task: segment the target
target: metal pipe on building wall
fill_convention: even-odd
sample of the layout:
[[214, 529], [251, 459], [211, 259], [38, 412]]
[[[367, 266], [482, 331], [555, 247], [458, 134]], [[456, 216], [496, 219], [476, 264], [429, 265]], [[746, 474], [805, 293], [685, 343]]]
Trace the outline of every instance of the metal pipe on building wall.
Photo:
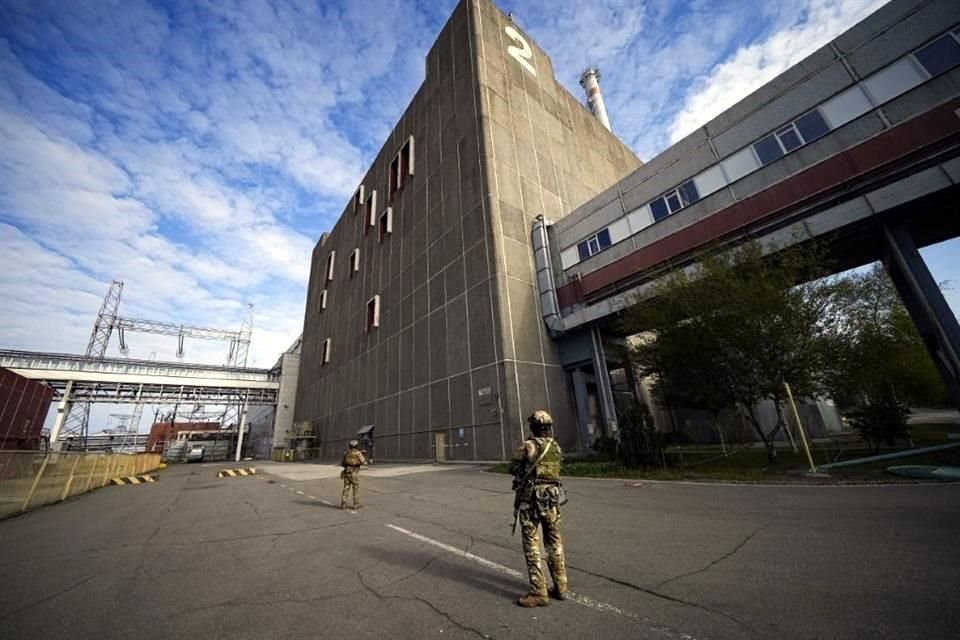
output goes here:
[[559, 311], [559, 306], [556, 293], [547, 229], [549, 222], [541, 215], [535, 219], [532, 234], [532, 242], [534, 254], [536, 274], [543, 319], [547, 327], [552, 331], [559, 333], [563, 331], [563, 321]]

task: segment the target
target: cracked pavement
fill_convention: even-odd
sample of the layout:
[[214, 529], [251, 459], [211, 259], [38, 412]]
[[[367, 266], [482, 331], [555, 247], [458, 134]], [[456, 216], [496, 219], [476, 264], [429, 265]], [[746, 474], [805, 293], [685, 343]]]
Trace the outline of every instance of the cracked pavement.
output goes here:
[[[265, 465], [257, 477], [215, 479], [217, 465], [180, 465], [165, 470], [156, 484], [107, 488], [0, 523], [0, 638], [11, 639], [134, 637], [272, 638], [642, 638], [674, 640], [745, 638], [947, 638], [960, 628], [960, 591], [955, 588], [960, 518], [960, 486], [818, 487], [704, 486], [567, 479], [571, 501], [564, 510], [564, 532], [571, 587], [583, 602], [554, 602], [547, 608], [524, 610], [512, 604], [526, 584], [508, 571], [524, 571], [519, 537], [511, 537], [512, 501], [508, 477], [465, 468], [382, 465], [362, 479], [364, 508], [356, 513], [329, 506], [339, 500], [340, 483], [328, 465]], [[396, 526], [438, 543], [429, 545], [386, 526]]]

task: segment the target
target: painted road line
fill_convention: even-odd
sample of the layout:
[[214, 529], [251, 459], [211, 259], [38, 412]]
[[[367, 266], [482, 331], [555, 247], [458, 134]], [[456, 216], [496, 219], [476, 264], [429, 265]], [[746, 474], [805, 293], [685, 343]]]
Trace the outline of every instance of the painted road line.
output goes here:
[[306, 494], [302, 491], [298, 490], [295, 492], [299, 495], [304, 495]]
[[327, 500], [323, 499], [319, 500], [324, 504], [330, 506], [334, 506], [333, 503]]
[[315, 500], [317, 500], [316, 496], [310, 495], [306, 496], [310, 499]]
[[[387, 527], [421, 542], [434, 546], [457, 556], [474, 562], [494, 571], [526, 581], [526, 576], [520, 572], [471, 553], [392, 524], [386, 524]], [[603, 602], [572, 592], [568, 592], [567, 599], [576, 603], [593, 609], [643, 621], [642, 617], [608, 603]], [[651, 630], [684, 640], [695, 640], [693, 636], [656, 626], [650, 626]]]

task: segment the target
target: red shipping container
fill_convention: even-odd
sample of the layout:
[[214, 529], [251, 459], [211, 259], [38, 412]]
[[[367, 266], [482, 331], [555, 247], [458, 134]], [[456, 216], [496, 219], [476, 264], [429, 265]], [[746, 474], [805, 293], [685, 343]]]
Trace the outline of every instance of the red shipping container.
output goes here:
[[45, 383], [23, 377], [8, 369], [0, 368], [0, 450], [36, 450], [40, 448], [42, 431], [54, 393], [53, 389]]

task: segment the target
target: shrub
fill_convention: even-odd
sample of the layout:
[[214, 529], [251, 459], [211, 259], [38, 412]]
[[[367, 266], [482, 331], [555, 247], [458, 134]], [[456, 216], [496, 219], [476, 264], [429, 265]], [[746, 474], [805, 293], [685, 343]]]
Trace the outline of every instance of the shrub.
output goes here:
[[910, 431], [906, 421], [910, 411], [906, 405], [897, 401], [893, 394], [887, 394], [877, 399], [863, 405], [855, 411], [848, 414], [849, 421], [852, 425], [861, 435], [875, 454], [882, 442], [892, 447], [898, 439], [910, 439]]
[[597, 457], [602, 460], [612, 460], [616, 459], [617, 451], [617, 440], [609, 437], [601, 436], [596, 439], [593, 445], [593, 449], [597, 453]]
[[620, 441], [617, 448], [617, 456], [626, 468], [641, 468], [645, 470], [662, 467], [664, 441], [663, 436], [654, 428], [652, 416], [647, 406], [637, 402], [633, 402], [624, 411], [621, 420]]

